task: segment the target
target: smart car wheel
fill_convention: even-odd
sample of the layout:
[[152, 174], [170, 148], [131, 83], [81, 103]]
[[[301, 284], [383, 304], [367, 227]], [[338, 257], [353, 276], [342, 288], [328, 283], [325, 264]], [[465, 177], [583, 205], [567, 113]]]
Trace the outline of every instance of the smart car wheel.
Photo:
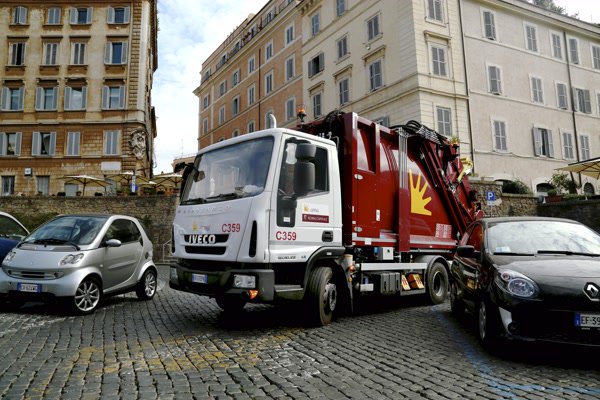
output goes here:
[[157, 275], [154, 269], [151, 268], [145, 271], [137, 285], [136, 292], [137, 297], [142, 300], [149, 300], [153, 298], [156, 292], [157, 286]]
[[72, 304], [74, 311], [78, 314], [89, 314], [95, 311], [100, 302], [102, 294], [101, 286], [97, 279], [91, 278], [86, 278], [80, 283], [72, 300]]

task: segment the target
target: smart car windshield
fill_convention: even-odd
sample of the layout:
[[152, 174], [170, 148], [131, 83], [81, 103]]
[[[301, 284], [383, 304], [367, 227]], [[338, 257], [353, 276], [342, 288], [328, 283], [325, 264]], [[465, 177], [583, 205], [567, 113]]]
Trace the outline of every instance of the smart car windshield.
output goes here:
[[53, 244], [73, 244], [78, 246], [90, 244], [96, 237], [108, 218], [108, 216], [62, 216], [54, 219], [39, 227], [26, 238], [24, 242], [27, 243]]
[[273, 137], [266, 137], [235, 144], [202, 154], [196, 159], [195, 169], [189, 176], [182, 197], [181, 204], [198, 204], [222, 201], [258, 195], [263, 192], [269, 168], [273, 147]]
[[600, 256], [600, 237], [597, 233], [583, 225], [561, 221], [537, 220], [524, 220], [522, 221], [508, 221], [491, 224], [487, 231], [487, 244], [489, 251], [495, 254], [575, 254], [595, 256]]

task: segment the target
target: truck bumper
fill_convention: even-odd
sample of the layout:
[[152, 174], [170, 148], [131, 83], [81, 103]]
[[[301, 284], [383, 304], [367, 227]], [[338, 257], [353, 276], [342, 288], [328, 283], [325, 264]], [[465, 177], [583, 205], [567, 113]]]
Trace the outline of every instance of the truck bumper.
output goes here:
[[[272, 302], [274, 299], [274, 271], [270, 269], [230, 269], [217, 271], [211, 270], [210, 271], [187, 268], [179, 264], [172, 264], [170, 267], [170, 274], [169, 285], [171, 289], [213, 297], [226, 295], [243, 296], [250, 302]], [[252, 288], [244, 288], [234, 287], [234, 275], [251, 276], [255, 278], [255, 286]], [[258, 295], [252, 299], [250, 295], [250, 290], [258, 290]]]

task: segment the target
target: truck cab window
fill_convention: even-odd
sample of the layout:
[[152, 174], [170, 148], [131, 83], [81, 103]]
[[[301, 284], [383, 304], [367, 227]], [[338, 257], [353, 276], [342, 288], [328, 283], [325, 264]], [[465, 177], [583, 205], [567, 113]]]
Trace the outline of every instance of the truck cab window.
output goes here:
[[[297, 196], [294, 192], [294, 172], [297, 161], [295, 155], [297, 146], [297, 142], [292, 140], [287, 140], [281, 170], [279, 182], [279, 194], [286, 196]], [[329, 191], [328, 162], [327, 151], [325, 148], [317, 147], [315, 156], [312, 162], [315, 167], [315, 189], [307, 196]]]

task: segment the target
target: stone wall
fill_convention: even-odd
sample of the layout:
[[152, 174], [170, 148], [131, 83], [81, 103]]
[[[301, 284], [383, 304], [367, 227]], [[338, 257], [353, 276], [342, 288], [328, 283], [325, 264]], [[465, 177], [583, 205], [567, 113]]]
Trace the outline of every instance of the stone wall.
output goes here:
[[[482, 209], [487, 217], [508, 216], [526, 216], [537, 215], [538, 198], [531, 194], [504, 194], [502, 191], [502, 185], [494, 182], [484, 181], [470, 180], [471, 187], [478, 191], [478, 198], [482, 205]], [[487, 206], [486, 195], [487, 192], [494, 192], [496, 196], [496, 205]]]
[[538, 215], [542, 216], [566, 218], [572, 219], [580, 222], [599, 232], [600, 232], [600, 199], [589, 199], [587, 200], [572, 200], [553, 203], [540, 204], [538, 207]]
[[[136, 217], [143, 223], [154, 245], [154, 262], [160, 262], [163, 257], [163, 245], [171, 239], [171, 227], [178, 196], [158, 196], [128, 196], [120, 197], [116, 196], [96, 197], [32, 197], [26, 196], [0, 197], [0, 210], [12, 214], [31, 230], [40, 224], [58, 214], [90, 213], [109, 213], [129, 215]], [[164, 246], [165, 257], [170, 254], [169, 245]]]

